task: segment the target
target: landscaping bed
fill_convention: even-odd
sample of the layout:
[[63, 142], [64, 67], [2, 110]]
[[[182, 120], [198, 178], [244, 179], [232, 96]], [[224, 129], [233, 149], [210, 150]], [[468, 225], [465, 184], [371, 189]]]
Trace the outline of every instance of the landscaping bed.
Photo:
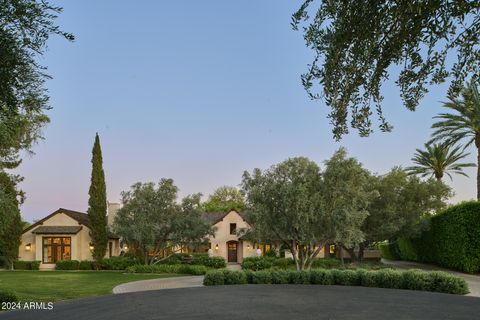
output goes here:
[[[375, 258], [365, 259], [361, 262], [352, 263], [349, 259], [344, 259], [344, 264], [340, 259], [330, 258], [318, 258], [313, 261], [312, 266], [313, 269], [317, 268], [330, 269], [358, 269], [377, 270], [390, 267], [385, 265], [380, 262], [380, 258]], [[259, 271], [273, 268], [286, 270], [290, 269], [294, 271], [295, 267], [294, 259], [288, 258], [266, 257], [248, 257], [243, 259], [242, 266], [243, 270]]]
[[293, 284], [316, 285], [334, 285], [357, 286], [428, 291], [455, 294], [464, 294], [468, 293], [468, 286], [464, 279], [449, 274], [444, 272], [427, 272], [416, 270], [401, 271], [386, 269], [375, 271], [369, 271], [361, 269], [354, 270], [324, 269], [317, 269], [301, 271], [287, 270], [275, 270], [246, 271], [214, 270], [206, 273], [203, 284], [207, 286], [218, 285], [253, 284]]

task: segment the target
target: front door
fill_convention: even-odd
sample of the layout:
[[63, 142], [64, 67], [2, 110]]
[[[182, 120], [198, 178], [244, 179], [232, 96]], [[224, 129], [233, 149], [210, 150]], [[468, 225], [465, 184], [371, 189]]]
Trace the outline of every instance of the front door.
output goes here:
[[227, 243], [228, 251], [228, 262], [237, 262], [237, 242], [229, 242]]

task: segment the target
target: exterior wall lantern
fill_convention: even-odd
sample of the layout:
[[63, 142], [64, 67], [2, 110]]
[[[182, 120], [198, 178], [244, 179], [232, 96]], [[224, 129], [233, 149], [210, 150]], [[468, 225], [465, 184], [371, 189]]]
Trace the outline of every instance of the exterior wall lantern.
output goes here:
[[248, 243], [247, 248], [247, 250], [250, 250], [250, 245]]
[[218, 243], [217, 245], [216, 243], [215, 250], [217, 250], [218, 252], [219, 248]]
[[26, 251], [30, 251], [31, 249], [31, 243], [27, 243], [29, 244], [26, 244], [25, 249]]
[[94, 249], [94, 247], [91, 243], [89, 247], [90, 251], [93, 251]]

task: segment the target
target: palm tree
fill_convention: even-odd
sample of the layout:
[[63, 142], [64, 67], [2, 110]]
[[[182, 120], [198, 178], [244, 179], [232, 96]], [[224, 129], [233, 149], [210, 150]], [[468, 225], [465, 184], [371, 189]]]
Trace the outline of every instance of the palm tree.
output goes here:
[[426, 150], [416, 149], [416, 152], [412, 160], [417, 166], [407, 167], [406, 169], [411, 175], [418, 174], [422, 176], [422, 177], [431, 176], [435, 177], [440, 182], [445, 174], [449, 176], [452, 179], [450, 172], [467, 176], [463, 171], [463, 168], [475, 166], [475, 163], [458, 163], [458, 161], [469, 155], [462, 152], [463, 151], [461, 146], [454, 147], [453, 149], [448, 145], [444, 143], [437, 143], [433, 144], [425, 144]]
[[480, 200], [480, 95], [476, 84], [472, 81], [469, 86], [463, 89], [462, 94], [462, 99], [450, 98], [449, 102], [443, 104], [443, 107], [456, 111], [456, 114], [446, 113], [442, 113], [434, 117], [441, 120], [433, 124], [432, 128], [436, 129], [432, 135], [433, 137], [432, 141], [438, 141], [442, 140], [449, 145], [453, 145], [462, 140], [466, 140], [465, 148], [475, 143], [477, 150], [477, 199]]

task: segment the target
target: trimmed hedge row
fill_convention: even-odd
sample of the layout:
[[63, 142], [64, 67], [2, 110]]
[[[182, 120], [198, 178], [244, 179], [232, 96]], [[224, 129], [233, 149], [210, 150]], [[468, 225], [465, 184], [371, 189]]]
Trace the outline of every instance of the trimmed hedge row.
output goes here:
[[[18, 298], [15, 292], [8, 290], [1, 289], [0, 292], [0, 304], [6, 302], [4, 303], [11, 302], [18, 302]], [[0, 307], [1, 309], [1, 305]]]
[[18, 260], [14, 262], [14, 269], [17, 270], [39, 270], [40, 262], [41, 261], [22, 261]]
[[201, 265], [212, 268], [226, 268], [226, 260], [222, 257], [209, 257], [207, 253], [195, 253], [191, 254], [177, 253], [173, 254], [166, 259], [157, 262], [157, 264], [164, 264], [171, 265], [182, 264], [186, 263], [194, 265]]
[[359, 286], [372, 287], [417, 290], [438, 292], [456, 294], [464, 294], [468, 293], [468, 287], [464, 279], [449, 274], [444, 272], [426, 272], [418, 270], [398, 271], [397, 270], [385, 269], [377, 271], [355, 270], [345, 270], [333, 269], [329, 270], [321, 269], [314, 269], [301, 271], [285, 270], [240, 271], [220, 270], [215, 270], [207, 272], [203, 282], [206, 286], [240, 284], [298, 284], [331, 285]]
[[243, 259], [242, 266], [242, 270], [251, 270], [256, 271], [273, 268], [287, 269], [290, 266], [294, 264], [293, 259], [289, 258], [262, 257], [248, 257]]
[[449, 207], [430, 219], [430, 228], [418, 237], [410, 239], [402, 239], [390, 244], [388, 250], [381, 247], [382, 255], [386, 258], [432, 263], [470, 273], [475, 273], [480, 272], [480, 202], [476, 201], [470, 201]]
[[113, 257], [106, 259], [104, 259], [98, 262], [83, 260], [85, 261], [71, 260], [57, 261], [56, 266], [56, 270], [96, 270], [97, 268], [101, 270], [125, 270], [129, 267], [135, 265], [139, 263], [138, 259], [130, 257]]
[[154, 265], [135, 265], [127, 268], [126, 271], [130, 273], [167, 273], [184, 274], [199, 275], [203, 275], [210, 269], [202, 265], [193, 265], [183, 264], [179, 265], [177, 264], [173, 265], [161, 264]]

